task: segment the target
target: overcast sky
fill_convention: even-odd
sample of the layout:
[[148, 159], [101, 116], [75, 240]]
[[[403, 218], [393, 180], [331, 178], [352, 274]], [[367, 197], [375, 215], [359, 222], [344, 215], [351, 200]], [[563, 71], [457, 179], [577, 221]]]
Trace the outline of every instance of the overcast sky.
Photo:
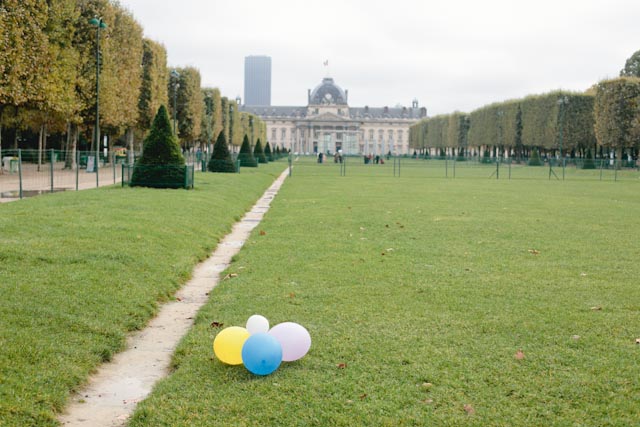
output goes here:
[[[350, 106], [409, 106], [415, 97], [433, 115], [456, 111], [469, 111], [490, 103], [558, 89], [582, 91], [602, 79], [616, 77], [628, 57], [640, 48], [640, 0], [314, 0], [119, 0], [143, 26], [146, 36], [166, 45], [169, 66], [194, 66], [200, 70], [204, 86], [219, 87], [223, 95], [232, 98], [243, 95], [244, 56], [267, 55], [272, 57], [272, 105], [307, 105], [307, 89], [312, 89], [328, 74], [344, 89], [348, 89]], [[322, 65], [327, 59], [330, 67]]]

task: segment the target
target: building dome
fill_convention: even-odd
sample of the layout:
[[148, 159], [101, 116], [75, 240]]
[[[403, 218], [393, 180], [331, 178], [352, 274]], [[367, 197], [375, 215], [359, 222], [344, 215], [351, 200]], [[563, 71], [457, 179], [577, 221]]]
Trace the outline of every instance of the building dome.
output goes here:
[[328, 104], [347, 105], [347, 98], [345, 92], [342, 88], [335, 84], [333, 78], [327, 77], [322, 80], [322, 83], [313, 90], [309, 98], [309, 104], [313, 105]]

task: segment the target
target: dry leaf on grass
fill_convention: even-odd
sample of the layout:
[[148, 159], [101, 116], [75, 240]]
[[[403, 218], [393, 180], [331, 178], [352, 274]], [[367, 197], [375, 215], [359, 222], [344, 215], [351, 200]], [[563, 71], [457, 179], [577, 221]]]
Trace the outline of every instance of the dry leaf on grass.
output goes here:
[[345, 363], [340, 363], [336, 365], [338, 369], [345, 369], [347, 366], [347, 364]]
[[223, 277], [223, 280], [227, 280], [228, 279], [238, 277], [238, 274], [234, 273], [230, 273]]
[[534, 255], [536, 255], [540, 253], [541, 252], [535, 249], [529, 249], [528, 252]]
[[469, 415], [473, 415], [475, 412], [475, 410], [472, 405], [468, 404], [465, 404], [463, 407], [464, 411]]
[[214, 321], [209, 325], [213, 328], [220, 328], [224, 326], [224, 323], [215, 321]]
[[590, 308], [593, 311], [598, 311], [602, 310], [602, 307], [600, 306], [594, 306]]
[[637, 338], [635, 341], [636, 344], [640, 344], [640, 338]]
[[262, 236], [266, 235], [266, 232], [264, 230], [260, 230], [260, 233], [259, 231], [260, 236]]
[[515, 359], [519, 360], [523, 360], [525, 357], [525, 355], [523, 351], [522, 350], [518, 350], [514, 355]]

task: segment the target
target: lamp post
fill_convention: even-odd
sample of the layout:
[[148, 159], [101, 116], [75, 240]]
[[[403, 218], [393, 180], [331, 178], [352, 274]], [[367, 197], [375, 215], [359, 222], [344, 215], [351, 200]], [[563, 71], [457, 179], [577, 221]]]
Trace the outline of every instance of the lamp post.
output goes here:
[[179, 80], [180, 74], [177, 70], [173, 69], [170, 74], [173, 81], [173, 109], [173, 127], [174, 133], [177, 137], [177, 115], [176, 117], [177, 109], [177, 90], [179, 87]]
[[557, 104], [559, 105], [560, 113], [559, 141], [560, 158], [563, 159], [563, 129], [564, 125], [565, 107], [569, 102], [569, 99], [565, 94], [558, 99]]
[[96, 120], [94, 132], [95, 133], [96, 155], [95, 165], [96, 179], [96, 185], [99, 185], [98, 169], [100, 146], [100, 137], [99, 114], [99, 102], [100, 80], [101, 57], [100, 48], [100, 30], [107, 27], [106, 23], [100, 18], [96, 17], [89, 20], [89, 24], [96, 27], [96, 99], [95, 120]]

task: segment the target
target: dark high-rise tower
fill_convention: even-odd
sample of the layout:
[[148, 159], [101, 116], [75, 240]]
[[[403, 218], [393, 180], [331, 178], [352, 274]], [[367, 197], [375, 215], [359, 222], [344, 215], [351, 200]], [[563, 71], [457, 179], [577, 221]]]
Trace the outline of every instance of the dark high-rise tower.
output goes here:
[[271, 106], [271, 58], [267, 56], [245, 56], [244, 83], [244, 104], [248, 106]]

